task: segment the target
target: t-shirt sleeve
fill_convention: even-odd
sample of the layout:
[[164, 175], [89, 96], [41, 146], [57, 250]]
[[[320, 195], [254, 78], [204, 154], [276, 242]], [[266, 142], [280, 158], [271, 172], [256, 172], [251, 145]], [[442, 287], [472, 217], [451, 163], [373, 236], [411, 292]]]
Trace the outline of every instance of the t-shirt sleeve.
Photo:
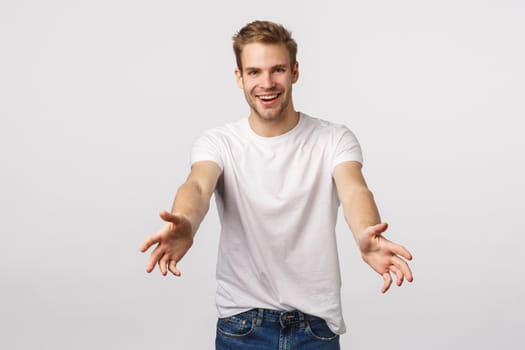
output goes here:
[[191, 165], [197, 162], [206, 160], [215, 162], [219, 166], [222, 171], [224, 165], [220, 150], [222, 149], [219, 137], [211, 132], [212, 131], [208, 131], [203, 134], [194, 142], [191, 153]]
[[339, 164], [346, 161], [356, 161], [362, 164], [363, 162], [363, 158], [362, 154], [361, 147], [354, 133], [349, 129], [345, 126], [341, 126], [337, 134], [334, 155], [332, 165], [332, 170]]

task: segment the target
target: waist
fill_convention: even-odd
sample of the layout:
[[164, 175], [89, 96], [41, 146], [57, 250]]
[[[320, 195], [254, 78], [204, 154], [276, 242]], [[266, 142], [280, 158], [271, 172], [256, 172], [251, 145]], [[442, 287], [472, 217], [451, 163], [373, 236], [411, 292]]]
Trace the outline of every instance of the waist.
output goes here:
[[295, 324], [302, 324], [306, 321], [321, 320], [319, 317], [304, 313], [298, 310], [285, 311], [260, 308], [256, 308], [248, 311], [245, 314], [251, 318], [255, 319], [256, 323], [260, 325], [264, 322], [268, 322], [279, 323], [282, 327], [286, 327]]

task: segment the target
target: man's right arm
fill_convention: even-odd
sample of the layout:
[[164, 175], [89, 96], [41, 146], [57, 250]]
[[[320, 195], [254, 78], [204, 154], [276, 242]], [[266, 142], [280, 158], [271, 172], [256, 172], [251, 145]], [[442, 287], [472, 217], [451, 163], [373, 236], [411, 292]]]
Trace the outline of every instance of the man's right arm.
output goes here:
[[167, 224], [160, 230], [146, 239], [141, 247], [141, 251], [145, 252], [153, 245], [157, 244], [150, 257], [146, 270], [151, 273], [157, 263], [162, 274], [166, 275], [168, 270], [177, 276], [181, 275], [176, 265], [193, 244], [193, 238], [209, 208], [209, 203], [222, 170], [213, 161], [200, 161], [193, 164], [189, 175], [185, 183], [180, 186], [175, 197], [171, 212], [163, 211], [159, 214]]

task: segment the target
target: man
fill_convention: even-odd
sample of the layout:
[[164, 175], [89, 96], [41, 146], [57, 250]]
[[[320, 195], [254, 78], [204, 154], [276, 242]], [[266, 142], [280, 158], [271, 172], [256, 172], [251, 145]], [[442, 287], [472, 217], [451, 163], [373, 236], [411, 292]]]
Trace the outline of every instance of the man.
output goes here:
[[215, 349], [339, 349], [339, 335], [345, 332], [340, 299], [340, 275], [335, 233], [338, 205], [342, 204], [344, 215], [364, 259], [385, 281], [381, 292], [386, 292], [392, 284], [391, 272], [395, 275], [399, 286], [406, 280], [412, 281], [412, 274], [406, 260], [411, 260], [411, 254], [403, 247], [388, 240], [382, 236], [388, 225], [381, 222], [372, 194], [367, 187], [361, 171], [362, 156], [358, 141], [349, 129], [296, 111], [292, 99], [292, 86], [298, 79], [297, 46], [289, 31], [280, 25], [264, 21], [255, 21], [242, 28], [233, 38], [237, 65], [235, 76], [250, 108], [249, 117], [205, 132], [196, 142], [192, 151], [192, 167], [187, 179], [177, 192], [171, 212], [162, 211], [160, 215], [166, 223], [162, 229], [145, 240], [141, 250], [145, 251], [156, 244], [147, 266], [148, 273], [158, 264], [162, 274], [182, 275], [176, 265], [192, 245], [194, 236], [209, 207], [210, 198], [214, 192], [222, 225], [217, 266], [217, 306], [219, 315]]

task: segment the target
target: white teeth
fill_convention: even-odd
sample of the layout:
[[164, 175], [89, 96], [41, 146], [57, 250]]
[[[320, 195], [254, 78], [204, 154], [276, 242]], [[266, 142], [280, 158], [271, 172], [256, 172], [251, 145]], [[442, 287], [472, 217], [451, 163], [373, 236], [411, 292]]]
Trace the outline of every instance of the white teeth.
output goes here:
[[270, 100], [274, 99], [279, 95], [272, 95], [268, 96], [259, 96], [259, 98], [261, 98], [263, 100]]

